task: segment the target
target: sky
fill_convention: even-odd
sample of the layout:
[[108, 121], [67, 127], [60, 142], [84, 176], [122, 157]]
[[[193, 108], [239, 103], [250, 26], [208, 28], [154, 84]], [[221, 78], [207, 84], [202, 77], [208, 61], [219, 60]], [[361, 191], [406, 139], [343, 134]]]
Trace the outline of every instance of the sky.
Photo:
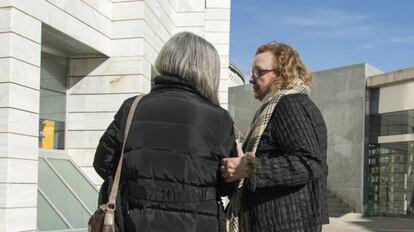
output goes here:
[[259, 45], [271, 41], [277, 41], [286, 43], [292, 46], [299, 52], [308, 68], [312, 71], [316, 71], [362, 63], [367, 63], [385, 72], [393, 71], [414, 66], [414, 1], [410, 0], [231, 0], [230, 54], [230, 60], [237, 65], [244, 74], [246, 79], [250, 77], [251, 64], [256, 49]]

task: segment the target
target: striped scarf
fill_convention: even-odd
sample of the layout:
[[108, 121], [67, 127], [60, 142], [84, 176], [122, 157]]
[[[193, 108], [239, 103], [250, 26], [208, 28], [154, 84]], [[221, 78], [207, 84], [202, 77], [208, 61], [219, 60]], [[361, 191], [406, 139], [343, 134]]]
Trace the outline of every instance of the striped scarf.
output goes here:
[[[282, 89], [276, 92], [271, 91], [265, 96], [254, 117], [249, 128], [249, 131], [244, 142], [245, 146], [245, 154], [250, 154], [255, 156], [256, 151], [262, 135], [267, 126], [274, 111], [279, 101], [283, 96], [293, 94], [304, 94], [309, 96], [311, 92], [310, 87], [306, 85], [305, 86], [301, 80], [296, 80], [289, 89]], [[232, 196], [228, 206], [226, 216], [228, 220], [229, 232], [242, 232], [242, 228], [239, 226], [238, 219], [240, 212], [243, 189], [247, 187], [254, 191], [256, 186], [255, 182], [256, 178], [253, 176], [245, 181], [242, 179], [240, 182], [239, 187]]]

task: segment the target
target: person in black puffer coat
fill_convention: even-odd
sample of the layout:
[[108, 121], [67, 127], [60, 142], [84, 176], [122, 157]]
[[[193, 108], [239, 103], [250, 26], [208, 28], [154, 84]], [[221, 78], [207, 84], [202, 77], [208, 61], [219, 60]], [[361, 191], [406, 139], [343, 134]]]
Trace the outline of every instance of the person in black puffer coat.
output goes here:
[[[122, 206], [123, 223], [118, 222], [124, 231], [137, 231], [202, 232], [225, 231], [224, 208], [220, 198], [229, 194], [237, 187], [237, 182], [225, 183], [219, 172], [219, 162], [224, 158], [237, 155], [232, 119], [227, 112], [219, 106], [217, 93], [220, 73], [220, 65], [218, 53], [211, 44], [199, 36], [186, 32], [182, 32], [175, 35], [163, 46], [155, 63], [155, 67], [161, 75], [154, 78], [154, 85], [150, 93], [143, 97], [136, 108], [125, 148], [120, 188], [121, 196], [119, 200]], [[104, 180], [114, 175], [119, 156], [127, 114], [134, 98], [130, 98], [123, 103], [114, 119], [100, 140], [94, 159], [94, 169]]]
[[322, 116], [318, 108], [309, 98], [312, 76], [306, 68], [297, 52], [287, 44], [273, 42], [260, 46], [257, 50], [253, 65], [252, 75], [250, 79], [256, 98], [262, 102], [255, 116], [243, 146], [245, 154], [242, 158], [224, 158], [220, 168], [225, 181], [230, 182], [244, 178], [242, 187], [235, 192], [230, 201], [228, 212], [230, 231], [257, 232], [320, 232], [322, 225], [329, 222], [327, 206], [326, 185], [328, 170], [326, 158], [327, 146], [327, 130]]

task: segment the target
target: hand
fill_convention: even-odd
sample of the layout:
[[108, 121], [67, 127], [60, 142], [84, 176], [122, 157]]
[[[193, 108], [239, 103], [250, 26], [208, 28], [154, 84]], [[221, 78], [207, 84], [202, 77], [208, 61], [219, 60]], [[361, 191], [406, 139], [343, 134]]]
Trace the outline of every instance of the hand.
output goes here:
[[221, 161], [220, 166], [220, 170], [221, 174], [224, 179], [225, 182], [231, 182], [244, 178], [248, 177], [246, 167], [242, 158], [244, 154], [243, 152], [240, 144], [237, 144], [237, 149], [238, 157], [236, 158], [225, 158]]

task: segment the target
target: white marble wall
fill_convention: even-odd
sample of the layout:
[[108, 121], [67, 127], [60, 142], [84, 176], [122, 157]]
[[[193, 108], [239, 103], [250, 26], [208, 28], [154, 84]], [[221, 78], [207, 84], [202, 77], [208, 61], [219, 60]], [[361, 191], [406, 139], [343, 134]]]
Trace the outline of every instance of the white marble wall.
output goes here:
[[230, 22], [230, 0], [194, 0], [192, 1], [175, 1], [174, 8], [177, 12], [175, 19], [176, 25], [176, 32], [181, 31], [190, 31], [204, 37], [215, 46], [220, 56], [221, 64], [221, 72], [219, 92], [219, 100], [222, 107], [226, 109], [228, 108], [229, 66], [229, 44]]
[[149, 93], [151, 86], [151, 66], [164, 42], [170, 38], [174, 25], [171, 17], [173, 13], [168, 11], [169, 7], [160, 5], [158, 1], [139, 1], [130, 0], [126, 1], [112, 1], [112, 8], [111, 55], [107, 58], [78, 58], [70, 60], [68, 103], [68, 132], [67, 147], [68, 153], [77, 164], [96, 185], [100, 185], [102, 181], [93, 170], [92, 165], [95, 149], [103, 132], [112, 120], [114, 115], [124, 100], [139, 93]]
[[38, 148], [38, 128], [40, 57], [40, 31], [41, 25], [40, 21], [9, 5], [4, 1], [0, 1], [0, 78], [0, 231], [13, 231], [36, 230], [37, 184]]
[[[20, 0], [16, 1], [0, 0], [0, 7], [9, 6], [17, 9], [28, 16], [51, 26], [81, 42], [90, 46], [104, 54], [110, 56], [111, 52], [111, 36], [110, 34], [112, 26], [111, 18], [106, 15], [113, 4], [108, 0], [73, 0], [69, 1], [57, 0]], [[30, 25], [24, 24], [19, 25], [25, 30], [40, 34], [36, 27], [30, 27]], [[102, 13], [102, 11], [107, 13]]]
[[148, 93], [151, 87], [152, 65], [163, 44], [175, 33], [181, 31], [191, 31], [205, 37], [217, 48], [221, 59], [220, 103], [227, 109], [229, 41], [230, 0], [46, 0], [0, 0], [0, 69], [0, 135], [0, 231], [36, 230], [38, 135], [41, 37], [42, 23], [46, 24], [100, 52], [102, 56], [77, 56], [70, 59], [68, 75], [67, 118], [67, 136], [66, 150], [69, 155], [87, 176], [98, 186], [102, 181], [96, 174], [91, 166], [96, 146], [100, 137], [124, 100], [139, 93]]
[[143, 73], [149, 73], [145, 66], [150, 66], [148, 62], [141, 56], [121, 56], [123, 57], [99, 58], [77, 58], [70, 61], [68, 98], [67, 145], [66, 145], [68, 153], [75, 162], [90, 178], [96, 185], [100, 185], [102, 181], [93, 170], [92, 165], [95, 149], [103, 132], [112, 120], [114, 115], [124, 100], [139, 93], [147, 93], [150, 89], [150, 77], [145, 76]]
[[[150, 91], [150, 85], [152, 76], [151, 69], [156, 57], [164, 43], [174, 34], [180, 31], [192, 31], [209, 40], [218, 50], [221, 60], [222, 69], [219, 95], [222, 106], [227, 109], [227, 96], [228, 82], [230, 0], [215, 1], [193, 0], [169, 0], [165, 1], [153, 0], [118, 0], [112, 2], [112, 21], [110, 58], [79, 58], [71, 60], [69, 76], [68, 119], [68, 153], [85, 172], [92, 173], [91, 168], [95, 148], [100, 137], [123, 100], [138, 93], [146, 93]], [[102, 182], [95, 174], [91, 174], [91, 179], [98, 185]], [[105, 33], [104, 29], [99, 30]], [[65, 7], [69, 11], [70, 7]], [[83, 16], [87, 22], [87, 17]]]
[[206, 0], [206, 18], [205, 27], [206, 33], [205, 37], [215, 46], [219, 53], [221, 60], [221, 75], [219, 93], [219, 97], [221, 106], [226, 109], [228, 108], [228, 98], [229, 76], [229, 65], [230, 21], [230, 0]]

